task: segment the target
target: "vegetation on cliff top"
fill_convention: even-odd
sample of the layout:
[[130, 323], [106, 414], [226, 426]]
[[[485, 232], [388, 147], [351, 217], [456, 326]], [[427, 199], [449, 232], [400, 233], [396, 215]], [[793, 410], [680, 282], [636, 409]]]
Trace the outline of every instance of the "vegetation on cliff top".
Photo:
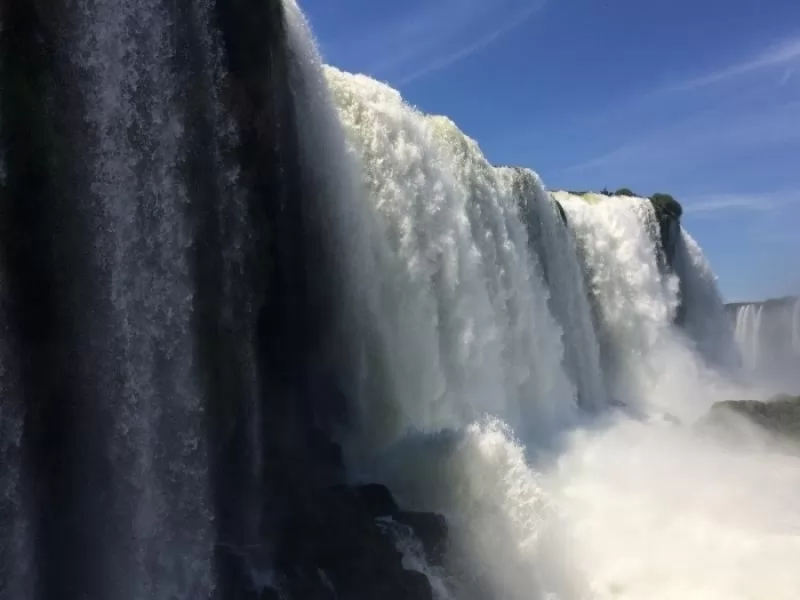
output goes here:
[[608, 196], [618, 196], [648, 198], [652, 204], [654, 208], [658, 222], [663, 227], [674, 221], [679, 221], [683, 214], [683, 209], [681, 205], [672, 195], [664, 193], [655, 193], [649, 197], [638, 194], [628, 188], [624, 187], [612, 192], [605, 188], [599, 192], [581, 191], [566, 190], [569, 194], [583, 197], [588, 201], [592, 201], [591, 194], [596, 194]]

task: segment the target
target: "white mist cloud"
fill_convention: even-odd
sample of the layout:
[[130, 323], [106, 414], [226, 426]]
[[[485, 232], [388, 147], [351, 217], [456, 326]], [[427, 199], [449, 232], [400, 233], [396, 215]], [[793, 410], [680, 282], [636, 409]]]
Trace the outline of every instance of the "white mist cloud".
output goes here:
[[791, 600], [800, 592], [800, 572], [796, 567], [800, 552], [800, 461], [796, 456], [759, 448], [755, 437], [752, 445], [728, 446], [694, 433], [690, 427], [674, 427], [623, 421], [605, 431], [575, 436], [545, 488], [553, 491], [552, 501], [561, 514], [574, 563], [579, 565], [590, 585], [593, 599], [687, 600], [764, 598]]

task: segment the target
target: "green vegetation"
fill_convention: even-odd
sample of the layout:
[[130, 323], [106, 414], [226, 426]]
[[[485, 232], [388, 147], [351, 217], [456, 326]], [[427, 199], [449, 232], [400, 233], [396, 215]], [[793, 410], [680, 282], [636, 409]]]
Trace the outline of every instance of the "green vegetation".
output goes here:
[[638, 195], [628, 188], [623, 187], [615, 191], [613, 195], [617, 196], [638, 197]]
[[663, 217], [672, 220], [679, 220], [683, 213], [682, 207], [678, 201], [674, 199], [671, 195], [663, 193], [655, 193], [649, 198], [654, 207], [657, 218], [661, 221]]

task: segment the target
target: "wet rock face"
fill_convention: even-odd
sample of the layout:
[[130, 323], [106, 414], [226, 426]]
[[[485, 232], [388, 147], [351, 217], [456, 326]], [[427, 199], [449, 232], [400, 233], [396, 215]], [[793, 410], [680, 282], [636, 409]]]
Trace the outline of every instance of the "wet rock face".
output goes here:
[[392, 517], [396, 522], [409, 527], [420, 540], [424, 549], [427, 560], [432, 565], [443, 566], [445, 558], [448, 528], [445, 518], [441, 515], [433, 513], [402, 511]]
[[793, 441], [800, 442], [800, 396], [792, 396], [785, 395], [775, 397], [766, 402], [745, 400], [746, 401], [727, 401], [715, 403], [704, 421], [708, 425], [723, 426], [731, 416], [740, 417], [784, 439]]
[[659, 230], [659, 236], [661, 249], [663, 253], [663, 259], [667, 268], [672, 269], [673, 262], [678, 241], [680, 237], [680, 222], [683, 212], [682, 205], [670, 195], [658, 193], [651, 196], [650, 201], [654, 210]]
[[[207, 91], [216, 84], [203, 31], [191, 29], [195, 3], [168, 3], [175, 25], [175, 73], [185, 91], [175, 103], [187, 126], [180, 162], [190, 205], [175, 228], [192, 232], [193, 242], [188, 258], [193, 301], [191, 331], [198, 390], [207, 416], [209, 491], [212, 498], [215, 564], [213, 600], [248, 600], [279, 597], [283, 600], [350, 599], [424, 600], [433, 594], [426, 576], [406, 569], [393, 528], [396, 521], [417, 532], [432, 558], [443, 552], [447, 525], [436, 515], [402, 512], [387, 488], [378, 485], [348, 486], [337, 434], [347, 426], [348, 401], [318, 359], [333, 313], [324, 246], [313, 216], [320, 200], [300, 150], [290, 73], [291, 59], [281, 0], [215, 0], [209, 4], [215, 40], [219, 35], [225, 76], [213, 99]], [[106, 261], [96, 259], [97, 215], [89, 150], [97, 142], [86, 124], [86, 90], [67, 52], [83, 16], [70, 1], [4, 0], [0, 4], [0, 158], [0, 228], [1, 330], [15, 358], [15, 397], [4, 382], [0, 413], [22, 414], [20, 441], [7, 451], [0, 439], [0, 484], [13, 457], [24, 481], [11, 500], [0, 496], [0, 597], [26, 576], [7, 525], [23, 505], [30, 515], [37, 598], [52, 600], [123, 598], [115, 575], [127, 573], [129, 518], [129, 498], [112, 488], [119, 468], [108, 449], [118, 423], [106, 404], [120, 393], [110, 352], [118, 318], [106, 291], [112, 276]], [[229, 117], [236, 136], [218, 132], [217, 110]], [[236, 172], [235, 184], [224, 175]]]
[[[261, 600], [277, 598], [284, 600], [367, 600], [378, 598], [389, 600], [432, 600], [433, 594], [427, 576], [420, 572], [406, 569], [396, 542], [397, 527], [405, 527], [418, 537], [425, 551], [428, 562], [441, 564], [446, 546], [447, 526], [443, 517], [434, 514], [406, 512], [400, 510], [388, 489], [379, 485], [371, 484], [362, 486], [336, 485], [320, 491], [314, 500], [298, 505], [281, 519], [269, 576], [254, 576], [253, 561], [246, 552], [231, 549], [225, 559], [231, 574], [241, 582], [239, 595], [235, 595], [236, 600]], [[258, 579], [269, 580], [269, 585], [258, 586]]]

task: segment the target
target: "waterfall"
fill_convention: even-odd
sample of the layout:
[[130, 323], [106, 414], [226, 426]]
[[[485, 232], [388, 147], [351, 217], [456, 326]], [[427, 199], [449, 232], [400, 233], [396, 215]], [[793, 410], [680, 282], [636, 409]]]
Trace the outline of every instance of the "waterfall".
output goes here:
[[545, 279], [550, 292], [549, 308], [561, 326], [565, 355], [565, 368], [577, 386], [580, 406], [588, 410], [605, 408], [608, 404], [606, 384], [601, 368], [600, 351], [582, 265], [579, 262], [575, 241], [561, 207], [549, 195], [539, 177], [531, 171], [519, 169], [511, 170], [524, 211], [524, 217], [536, 255], [540, 258]]
[[294, 120], [327, 133], [335, 119], [319, 122], [298, 99], [309, 101], [324, 88], [321, 72], [298, 60], [312, 47], [308, 33], [297, 25], [297, 8], [272, 1], [253, 7], [200, 0], [179, 6], [159, 0], [56, 3], [47, 14], [36, 3], [4, 2], [2, 12], [2, 268], [0, 272], [2, 391], [0, 452], [5, 466], [1, 482], [2, 597], [158, 599], [210, 598], [238, 585], [229, 556], [249, 547], [263, 564], [272, 552], [262, 541], [286, 507], [310, 494], [283, 465], [291, 464], [322, 487], [339, 475], [311, 469], [325, 449], [320, 431], [310, 426], [314, 389], [330, 385], [323, 368], [312, 364], [333, 320], [325, 277], [309, 278], [309, 263], [326, 272], [326, 240], [313, 211], [347, 194], [341, 188], [322, 190], [323, 181], [341, 180], [338, 166], [314, 169], [306, 137], [301, 148]]
[[800, 365], [800, 298], [791, 297], [759, 303], [745, 303], [728, 305], [735, 325], [735, 342], [741, 354], [747, 377], [753, 385], [767, 393], [794, 392], [800, 389], [800, 377], [797, 370]]
[[[698, 417], [714, 400], [723, 399], [732, 389], [716, 366], [723, 355], [729, 355], [731, 334], [714, 280], [700, 251], [688, 235], [681, 232], [674, 259], [675, 271], [664, 269], [660, 260], [658, 227], [651, 203], [643, 198], [590, 195], [584, 198], [557, 191], [554, 195], [562, 205], [578, 241], [578, 249], [586, 269], [589, 288], [596, 308], [604, 371], [610, 380], [612, 399], [645, 414], [654, 411], [680, 417]], [[675, 322], [681, 302], [685, 321], [683, 328], [676, 327]]]
[[675, 271], [681, 281], [681, 303], [683, 307], [683, 328], [694, 342], [700, 355], [711, 365], [733, 372], [740, 366], [740, 357], [735, 344], [734, 331], [724, 309], [724, 304], [716, 283], [716, 277], [698, 244], [685, 229], [681, 228], [680, 235], [676, 244], [674, 262]]
[[445, 118], [424, 116], [405, 104], [395, 91], [366, 77], [349, 75], [330, 67], [327, 72], [349, 138], [364, 165], [364, 188], [374, 204], [379, 229], [388, 246], [378, 272], [384, 292], [378, 314], [387, 353], [387, 388], [374, 391], [383, 398], [394, 398], [389, 409], [367, 417], [371, 428], [387, 441], [410, 429], [434, 432], [444, 427], [462, 427], [489, 413], [511, 423], [521, 435], [545, 435], [571, 419], [576, 409], [576, 390], [562, 368], [563, 346], [560, 328], [549, 312], [547, 291], [538, 257], [532, 251], [512, 178], [488, 164], [475, 144]]
[[764, 306], [747, 304], [737, 308], [735, 311], [736, 325], [735, 331], [736, 341], [742, 353], [745, 367], [751, 371], [755, 370], [759, 353], [758, 345], [759, 341], [757, 333], [760, 328], [760, 321]]
[[469, 600], [797, 597], [800, 519], [797, 457], [783, 448], [728, 445], [692, 427], [716, 399], [736, 398], [739, 355], [752, 378], [782, 384], [800, 359], [800, 303], [797, 299], [734, 307], [735, 319], [727, 319], [712, 270], [696, 241], [673, 220], [665, 224], [647, 199], [553, 193], [528, 169], [492, 166], [477, 144], [446, 117], [422, 114], [386, 84], [323, 65], [308, 24], [294, 0], [133, 0], [56, 0], [48, 4], [11, 0], [0, 5], [0, 469], [0, 598], [18, 600], [213, 600], [251, 598], [358, 600], [367, 597]]
[[111, 485], [128, 505], [117, 509], [130, 547], [113, 551], [123, 555], [116, 579], [120, 596], [166, 598], [209, 592], [211, 572], [209, 490], [202, 398], [194, 370], [192, 336], [192, 304], [195, 291], [191, 276], [191, 224], [184, 218], [190, 207], [189, 188], [181, 173], [189, 137], [180, 105], [183, 99], [173, 51], [176, 20], [185, 15], [171, 13], [163, 3], [143, 1], [128, 3], [82, 3], [76, 8], [81, 17], [71, 58], [75, 69], [84, 70], [87, 85], [83, 90], [87, 125], [93, 136], [85, 149], [91, 191], [84, 201], [86, 211], [93, 215], [94, 248], [107, 284], [100, 293], [110, 312], [109, 335], [102, 342], [110, 380], [98, 382], [97, 393], [110, 420], [108, 451], [114, 465]]
[[671, 323], [678, 305], [678, 283], [676, 278], [663, 275], [658, 264], [655, 234], [655, 218], [649, 203], [641, 199], [621, 197], [591, 201], [559, 192], [554, 195], [567, 213], [568, 220], [577, 238], [579, 251], [587, 271], [588, 285], [598, 311], [601, 342], [604, 350], [604, 367], [612, 379], [612, 394], [616, 400], [632, 406], [640, 406], [643, 399], [649, 397], [649, 389], [662, 371], [659, 356], [671, 335]]

